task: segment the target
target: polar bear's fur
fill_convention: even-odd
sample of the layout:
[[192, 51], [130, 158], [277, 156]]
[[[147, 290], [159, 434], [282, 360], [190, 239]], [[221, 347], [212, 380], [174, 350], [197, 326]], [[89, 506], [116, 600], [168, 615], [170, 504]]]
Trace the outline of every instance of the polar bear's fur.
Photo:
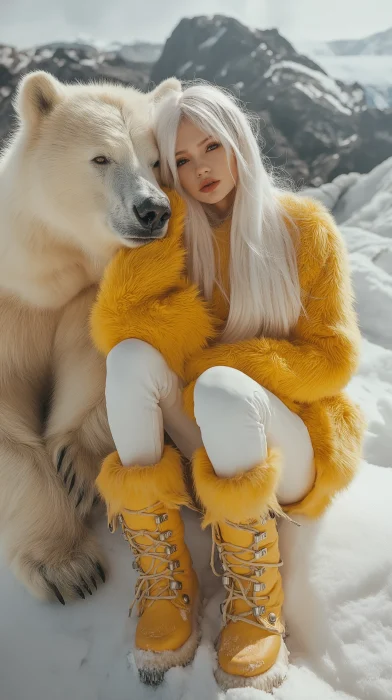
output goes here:
[[[89, 341], [88, 315], [102, 271], [116, 250], [122, 245], [135, 246], [146, 233], [134, 207], [157, 204], [165, 207], [168, 201], [157, 185], [153, 166], [159, 156], [150, 126], [150, 102], [161, 98], [167, 89], [179, 89], [178, 80], [167, 80], [146, 96], [135, 89], [112, 85], [63, 85], [43, 71], [25, 76], [19, 88], [15, 106], [19, 120], [17, 131], [0, 159], [0, 524], [10, 566], [36, 596], [63, 599], [83, 594], [105, 575], [100, 553], [85, 521], [95, 498], [94, 483], [102, 458], [114, 448], [107, 424], [104, 400], [105, 365]], [[157, 238], [165, 234], [166, 223], [154, 234]]]

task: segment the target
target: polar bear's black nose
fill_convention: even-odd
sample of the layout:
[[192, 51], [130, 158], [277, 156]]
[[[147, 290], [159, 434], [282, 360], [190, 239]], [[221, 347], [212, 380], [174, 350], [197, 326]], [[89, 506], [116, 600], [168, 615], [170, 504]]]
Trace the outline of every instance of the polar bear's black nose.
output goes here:
[[171, 210], [168, 204], [157, 203], [153, 198], [145, 198], [142, 203], [132, 208], [141, 226], [150, 232], [162, 229], [165, 224], [171, 216]]

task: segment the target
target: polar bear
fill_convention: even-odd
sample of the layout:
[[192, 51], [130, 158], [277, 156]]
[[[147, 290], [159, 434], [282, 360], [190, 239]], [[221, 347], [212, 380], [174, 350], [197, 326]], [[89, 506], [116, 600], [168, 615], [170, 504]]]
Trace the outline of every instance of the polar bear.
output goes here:
[[104, 397], [105, 365], [89, 341], [88, 315], [104, 267], [120, 246], [134, 247], [165, 234], [170, 211], [168, 199], [158, 186], [156, 175], [158, 153], [151, 127], [151, 102], [161, 99], [168, 89], [180, 89], [180, 82], [170, 78], [147, 94], [119, 85], [64, 85], [43, 71], [27, 75], [20, 83], [15, 103], [19, 125], [0, 160], [0, 523], [6, 555], [14, 572], [37, 597], [64, 600], [90, 591], [105, 574], [100, 552], [86, 521], [95, 499], [94, 483], [102, 458], [114, 448], [106, 420]]

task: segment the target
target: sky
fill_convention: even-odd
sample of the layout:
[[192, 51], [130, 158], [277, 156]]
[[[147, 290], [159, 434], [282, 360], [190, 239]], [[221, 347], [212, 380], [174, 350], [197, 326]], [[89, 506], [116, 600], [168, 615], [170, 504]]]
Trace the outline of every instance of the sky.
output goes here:
[[330, 0], [185, 0], [105, 0], [12, 0], [0, 0], [0, 42], [21, 47], [58, 40], [73, 40], [79, 35], [84, 35], [106, 43], [117, 41], [131, 43], [135, 40], [144, 40], [152, 42], [164, 42], [183, 16], [223, 14], [237, 18], [245, 24], [262, 29], [276, 27], [291, 41], [302, 40], [315, 41], [332, 40], [342, 38], [359, 38], [392, 27], [392, 0]]

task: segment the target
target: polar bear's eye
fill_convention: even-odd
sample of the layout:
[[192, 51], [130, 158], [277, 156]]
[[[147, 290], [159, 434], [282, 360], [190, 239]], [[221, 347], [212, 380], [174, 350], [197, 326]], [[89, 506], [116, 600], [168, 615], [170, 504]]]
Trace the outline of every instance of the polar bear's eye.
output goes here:
[[160, 165], [160, 160], [158, 160], [153, 164], [152, 168], [153, 166], [153, 169], [158, 168]]
[[94, 158], [93, 157], [93, 162], [100, 165], [105, 165], [110, 163], [109, 159], [104, 156], [98, 156]]

